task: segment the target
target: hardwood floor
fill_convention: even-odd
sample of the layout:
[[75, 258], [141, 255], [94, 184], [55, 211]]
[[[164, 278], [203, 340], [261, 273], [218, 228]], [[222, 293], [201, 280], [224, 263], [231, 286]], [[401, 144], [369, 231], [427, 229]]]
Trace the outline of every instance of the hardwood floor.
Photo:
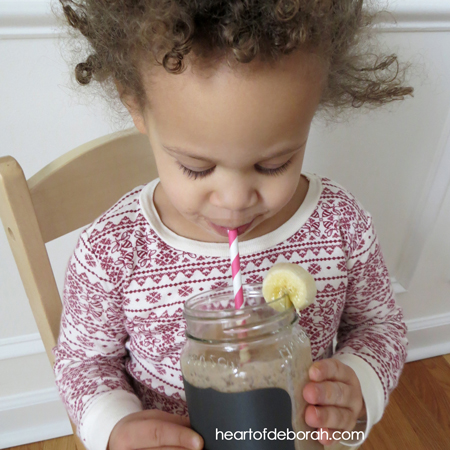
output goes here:
[[75, 442], [74, 441], [73, 436], [67, 436], [58, 438], [25, 445], [20, 446], [12, 447], [15, 450], [76, 450]]
[[[374, 426], [367, 441], [361, 446], [359, 450], [450, 450], [450, 355], [442, 356], [414, 362], [406, 364], [398, 386], [391, 396], [388, 405], [381, 421]], [[72, 435], [60, 438], [16, 447], [13, 450], [76, 450]]]
[[382, 419], [372, 430], [367, 441], [362, 445], [361, 450], [392, 450], [396, 449], [419, 450], [450, 450], [450, 354], [406, 364], [399, 382], [398, 386], [392, 394]]

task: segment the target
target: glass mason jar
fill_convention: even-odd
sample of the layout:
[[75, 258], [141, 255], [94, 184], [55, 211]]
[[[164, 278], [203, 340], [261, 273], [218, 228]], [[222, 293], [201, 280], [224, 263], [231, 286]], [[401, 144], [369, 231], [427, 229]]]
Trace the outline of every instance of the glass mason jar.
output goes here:
[[308, 438], [307, 431], [315, 431], [304, 423], [305, 402], [301, 393], [308, 380], [308, 369], [312, 363], [309, 339], [298, 323], [298, 317], [293, 306], [285, 308], [286, 296], [268, 303], [263, 298], [261, 284], [243, 286], [244, 304], [239, 310], [235, 310], [233, 288], [227, 287], [202, 293], [191, 298], [185, 303], [186, 334], [187, 340], [181, 354], [181, 365], [191, 425], [205, 440], [205, 450], [274, 449], [281, 450], [305, 450], [324, 449], [317, 440]]

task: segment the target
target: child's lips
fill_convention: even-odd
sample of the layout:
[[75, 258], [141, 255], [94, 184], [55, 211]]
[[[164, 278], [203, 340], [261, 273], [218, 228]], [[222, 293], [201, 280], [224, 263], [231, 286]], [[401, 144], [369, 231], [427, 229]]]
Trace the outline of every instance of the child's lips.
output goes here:
[[245, 233], [253, 223], [254, 219], [252, 221], [246, 224], [236, 227], [226, 227], [215, 224], [213, 222], [209, 222], [210, 226], [219, 234], [222, 236], [228, 236], [228, 230], [231, 229], [236, 229], [238, 233], [238, 235]]

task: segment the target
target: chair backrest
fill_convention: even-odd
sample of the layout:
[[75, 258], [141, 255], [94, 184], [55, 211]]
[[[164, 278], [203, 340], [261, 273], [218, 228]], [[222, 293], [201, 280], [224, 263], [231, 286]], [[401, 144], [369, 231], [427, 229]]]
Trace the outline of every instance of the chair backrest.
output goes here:
[[54, 360], [52, 349], [57, 343], [62, 305], [58, 290], [45, 246], [46, 243], [90, 223], [110, 207], [123, 195], [138, 185], [145, 184], [157, 177], [156, 166], [147, 136], [139, 134], [134, 128], [96, 139], [72, 150], [50, 163], [27, 181], [20, 166], [15, 159], [9, 156], [0, 158], [0, 215], [37, 325], [48, 357], [53, 366]]
[[[133, 128], [94, 140], [76, 148], [50, 163], [27, 181], [18, 162], [10, 156], [0, 158], [0, 215], [40, 334], [50, 363], [55, 364], [52, 349], [57, 343], [62, 305], [45, 244], [50, 241], [90, 223], [116, 202], [119, 198], [138, 185], [145, 184], [157, 177], [156, 166], [147, 136], [141, 135]], [[75, 432], [75, 426], [71, 423], [77, 450], [86, 450]]]

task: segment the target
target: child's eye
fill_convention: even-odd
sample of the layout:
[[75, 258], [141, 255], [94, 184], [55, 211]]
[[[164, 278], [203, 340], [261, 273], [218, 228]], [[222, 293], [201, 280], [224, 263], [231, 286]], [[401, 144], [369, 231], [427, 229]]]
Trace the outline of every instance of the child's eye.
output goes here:
[[202, 178], [210, 174], [214, 171], [215, 167], [200, 171], [195, 171], [188, 168], [184, 166], [179, 162], [177, 161], [179, 167], [183, 172], [186, 175], [190, 178], [193, 178], [194, 180], [198, 178]]
[[270, 175], [277, 175], [281, 174], [286, 171], [289, 166], [292, 162], [292, 160], [291, 159], [279, 167], [271, 169], [262, 167], [258, 165], [255, 165], [255, 169], [259, 172], [263, 174]]

